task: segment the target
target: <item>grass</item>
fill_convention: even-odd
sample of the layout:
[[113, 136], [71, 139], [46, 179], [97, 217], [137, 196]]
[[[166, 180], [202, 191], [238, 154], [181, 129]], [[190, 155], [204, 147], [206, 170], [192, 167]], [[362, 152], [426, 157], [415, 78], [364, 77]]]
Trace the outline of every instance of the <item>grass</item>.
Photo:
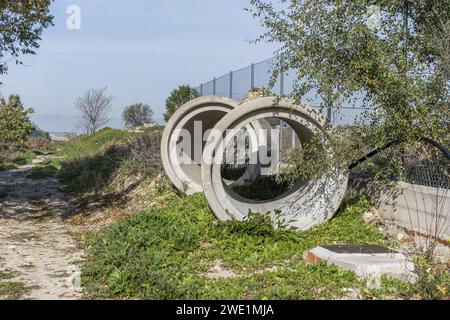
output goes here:
[[50, 164], [44, 165], [40, 165], [35, 167], [30, 170], [30, 174], [28, 176], [29, 178], [34, 179], [41, 179], [49, 177], [53, 177], [57, 175], [58, 173], [58, 168], [52, 163]]
[[[362, 214], [371, 207], [366, 198], [349, 202], [332, 221], [305, 232], [297, 232], [272, 228], [270, 223], [264, 217], [256, 216], [245, 222], [219, 223], [209, 209], [203, 195], [197, 195], [178, 198], [172, 194], [165, 207], [153, 209], [118, 223], [107, 231], [91, 235], [88, 245], [89, 258], [83, 268], [83, 283], [91, 297], [100, 298], [177, 299], [300, 299], [337, 298], [343, 295], [343, 289], [364, 286], [353, 273], [344, 271], [332, 266], [306, 264], [302, 259], [303, 252], [320, 244], [347, 243], [361, 243], [385, 245], [392, 245], [383, 234], [363, 223]], [[219, 261], [224, 268], [233, 270], [238, 276], [230, 279], [210, 280], [204, 274]]]
[[56, 155], [64, 156], [64, 161], [69, 161], [85, 157], [97, 155], [105, 145], [117, 142], [123, 141], [129, 136], [128, 132], [121, 130], [108, 128], [100, 129], [97, 133], [89, 136], [80, 136], [70, 140], [59, 145], [60, 150], [58, 151]]
[[[418, 261], [418, 282], [412, 286], [397, 280], [383, 278], [379, 289], [371, 289], [353, 273], [332, 266], [307, 264], [302, 257], [305, 251], [319, 245], [336, 244], [374, 244], [396, 248], [394, 244], [375, 227], [366, 225], [361, 216], [371, 208], [369, 200], [364, 198], [348, 200], [332, 220], [305, 232], [296, 232], [282, 228], [274, 229], [269, 217], [255, 213], [245, 222], [219, 222], [211, 212], [203, 195], [180, 196], [171, 189], [161, 187], [147, 200], [161, 204], [152, 209], [124, 219], [103, 230], [90, 234], [86, 244], [87, 257], [82, 269], [82, 283], [88, 298], [157, 299], [302, 299], [341, 298], [348, 287], [359, 290], [364, 299], [383, 298], [449, 299], [450, 283], [448, 270], [439, 270], [422, 261]], [[34, 178], [57, 176], [67, 185], [69, 190], [81, 194], [91, 193], [107, 188], [113, 174], [127, 174], [121, 171], [133, 163], [123, 161], [128, 156], [119, 146], [133, 134], [120, 130], [104, 129], [91, 136], [82, 136], [58, 145], [54, 159], [33, 169], [30, 176]], [[17, 297], [23, 294], [27, 289], [19, 283], [8, 282], [0, 284], [0, 296]], [[215, 280], [208, 278], [207, 273], [214, 267], [233, 272], [233, 277]], [[252, 189], [238, 189], [250, 196], [256, 192]], [[260, 197], [270, 197], [274, 194], [259, 194]], [[267, 190], [274, 188], [269, 182]], [[3, 274], [5, 281], [10, 275]], [[32, 158], [28, 154], [24, 159]]]
[[12, 162], [8, 163], [4, 163], [0, 165], [0, 171], [4, 171], [17, 169], [20, 166], [24, 165], [29, 164], [35, 159], [38, 154], [38, 152], [33, 150], [30, 150], [25, 152], [21, 153], [12, 160]]
[[10, 270], [6, 270], [4, 271], [0, 271], [0, 281], [3, 280], [7, 280], [12, 279], [18, 276], [19, 274], [19, 272]]
[[[132, 137], [139, 134], [122, 130], [108, 128], [104, 128], [93, 134], [88, 136], [82, 135], [74, 138], [69, 141], [57, 143], [53, 149], [53, 159], [39, 165], [32, 169], [29, 178], [40, 179], [48, 177], [58, 177], [67, 187], [67, 191], [81, 195], [94, 194], [98, 194], [102, 192], [108, 192], [112, 179], [120, 170], [127, 171], [126, 165], [126, 160], [129, 155], [128, 147], [125, 143]], [[151, 132], [161, 130], [160, 126], [145, 129]], [[121, 174], [126, 174], [126, 172], [121, 172]]]
[[131, 135], [127, 131], [105, 128], [92, 135], [88, 136], [80, 136], [63, 143], [58, 144], [58, 148], [54, 155], [54, 159], [47, 164], [38, 166], [32, 170], [30, 177], [38, 179], [56, 175], [67, 187], [68, 191], [81, 194], [96, 192], [100, 189], [107, 187], [109, 179], [114, 172], [119, 168], [125, 155], [117, 147], [117, 143], [125, 141]]
[[0, 285], [0, 297], [7, 300], [14, 300], [18, 299], [28, 292], [29, 292], [29, 288], [26, 287], [23, 283], [17, 282], [1, 282]]

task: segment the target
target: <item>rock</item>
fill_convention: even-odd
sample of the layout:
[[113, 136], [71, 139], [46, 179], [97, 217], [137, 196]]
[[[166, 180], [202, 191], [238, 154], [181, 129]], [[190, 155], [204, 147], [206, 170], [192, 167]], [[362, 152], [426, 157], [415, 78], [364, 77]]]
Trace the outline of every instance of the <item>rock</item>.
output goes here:
[[206, 277], [212, 280], [226, 279], [233, 278], [237, 276], [235, 272], [234, 271], [225, 269], [222, 265], [220, 261], [216, 261], [214, 266], [205, 274]]
[[363, 218], [363, 219], [366, 224], [370, 224], [372, 221], [374, 217], [373, 213], [369, 211], [369, 212], [364, 213]]
[[90, 203], [87, 205], [87, 209], [94, 209], [98, 208], [102, 206], [102, 204], [98, 202], [93, 202], [95, 203]]
[[349, 288], [345, 288], [341, 291], [344, 293], [342, 300], [359, 300], [361, 297], [361, 290], [357, 289]]
[[365, 213], [364, 212], [363, 219], [366, 224], [373, 224], [378, 222], [380, 218], [379, 212], [375, 208], [373, 209]]
[[398, 241], [402, 241], [405, 240], [406, 236], [407, 237], [403, 232], [399, 232], [396, 237]]

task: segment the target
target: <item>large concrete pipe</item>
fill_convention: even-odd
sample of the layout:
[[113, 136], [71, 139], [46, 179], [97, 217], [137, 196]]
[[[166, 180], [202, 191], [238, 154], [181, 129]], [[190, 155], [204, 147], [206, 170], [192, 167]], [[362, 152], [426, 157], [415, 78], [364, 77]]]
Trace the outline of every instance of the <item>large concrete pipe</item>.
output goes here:
[[[219, 120], [223, 118], [228, 112], [238, 106], [238, 102], [229, 98], [216, 96], [208, 96], [194, 99], [177, 109], [166, 125], [162, 138], [161, 145], [161, 156], [163, 165], [166, 173], [169, 178], [176, 187], [187, 194], [192, 194], [203, 191], [201, 172], [201, 166], [202, 152], [209, 130], [213, 128]], [[229, 181], [228, 184], [242, 184], [257, 178], [259, 174], [259, 166], [250, 166], [237, 181]], [[254, 123], [246, 126], [248, 132], [250, 137], [250, 144], [253, 149], [257, 148], [259, 144], [265, 144], [264, 141], [257, 141], [258, 137], [256, 136], [254, 128], [260, 128], [260, 123]], [[179, 150], [179, 144], [185, 139], [189, 139], [190, 150]], [[196, 122], [201, 124], [201, 128], [196, 127]]]
[[272, 117], [278, 118], [286, 122], [296, 133], [302, 143], [310, 141], [315, 136], [320, 137], [322, 146], [332, 155], [333, 151], [323, 129], [326, 123], [325, 118], [309, 106], [299, 105], [288, 99], [278, 100], [272, 97], [265, 97], [245, 103], [236, 108], [222, 119], [210, 133], [203, 153], [202, 170], [203, 189], [209, 204], [215, 215], [221, 220], [237, 219], [242, 220], [247, 216], [248, 212], [271, 213], [274, 220], [277, 216], [276, 212], [281, 212], [282, 219], [295, 229], [304, 230], [329, 219], [333, 216], [339, 207], [346, 191], [348, 178], [347, 174], [336, 170], [335, 174], [324, 174], [320, 179], [308, 181], [299, 181], [287, 192], [276, 198], [264, 201], [250, 200], [239, 195], [224, 183], [221, 174], [221, 161], [223, 146], [227, 140], [225, 136], [228, 129], [237, 130], [253, 122]]

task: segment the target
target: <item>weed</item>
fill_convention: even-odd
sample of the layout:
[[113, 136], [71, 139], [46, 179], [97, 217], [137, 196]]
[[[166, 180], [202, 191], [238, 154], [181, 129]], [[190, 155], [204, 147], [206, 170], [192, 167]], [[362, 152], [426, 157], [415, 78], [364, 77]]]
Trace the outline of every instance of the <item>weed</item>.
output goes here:
[[[342, 295], [342, 289], [361, 285], [354, 274], [326, 265], [312, 266], [302, 262], [302, 252], [319, 244], [342, 243], [365, 243], [385, 245], [389, 243], [383, 235], [363, 223], [361, 216], [370, 204], [366, 199], [353, 202], [350, 208], [345, 209], [332, 221], [304, 233], [272, 227], [271, 218], [266, 215], [251, 214], [246, 221], [218, 222], [207, 206], [205, 198], [201, 195], [187, 196], [179, 198], [172, 194], [166, 206], [141, 213], [118, 223], [105, 232], [92, 234], [89, 239], [88, 260], [83, 267], [83, 283], [91, 297], [109, 297], [155, 299], [197, 299], [201, 298], [256, 299], [267, 297], [274, 299], [311, 299], [321, 297], [335, 298]], [[205, 277], [205, 272], [219, 259], [227, 269], [235, 271], [240, 277], [230, 279], [212, 280]]]
[[0, 283], [0, 297], [4, 298], [7, 300], [15, 300], [21, 297], [29, 291], [29, 289], [25, 287], [26, 286], [22, 283], [16, 282], [4, 282]]

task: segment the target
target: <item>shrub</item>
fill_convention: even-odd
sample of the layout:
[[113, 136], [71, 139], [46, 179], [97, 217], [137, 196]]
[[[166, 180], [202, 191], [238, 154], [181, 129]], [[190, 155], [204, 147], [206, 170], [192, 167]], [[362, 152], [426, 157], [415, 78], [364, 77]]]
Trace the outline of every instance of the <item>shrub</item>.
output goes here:
[[165, 102], [166, 106], [166, 112], [164, 116], [165, 121], [168, 121], [172, 115], [179, 107], [193, 99], [199, 96], [199, 95], [196, 89], [192, 88], [188, 85], [183, 85], [172, 91], [170, 95]]
[[0, 151], [11, 148], [23, 148], [34, 127], [29, 117], [29, 114], [33, 113], [33, 109], [25, 109], [18, 95], [11, 95], [7, 101], [1, 97], [0, 102]]
[[31, 137], [27, 142], [27, 147], [32, 150], [49, 150], [53, 145], [52, 141], [46, 137], [44, 136], [34, 136], [36, 137]]
[[127, 128], [135, 128], [144, 126], [148, 124], [154, 123], [153, 116], [153, 111], [149, 105], [141, 103], [136, 103], [125, 108], [122, 115], [122, 118]]

